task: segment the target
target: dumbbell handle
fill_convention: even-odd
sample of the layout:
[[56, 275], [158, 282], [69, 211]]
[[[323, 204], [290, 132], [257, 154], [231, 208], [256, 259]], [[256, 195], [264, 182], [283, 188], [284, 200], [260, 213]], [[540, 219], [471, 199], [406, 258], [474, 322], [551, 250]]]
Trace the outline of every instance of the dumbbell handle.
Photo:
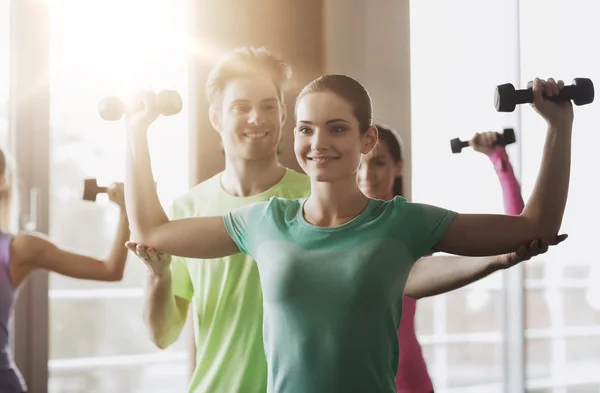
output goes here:
[[[112, 96], [110, 97], [106, 97], [99, 102], [98, 109], [101, 118], [108, 121], [116, 121], [120, 119], [124, 113], [132, 113], [140, 110], [144, 107], [141, 98], [136, 99], [133, 103], [129, 102], [125, 103], [118, 97]], [[180, 112], [182, 108], [182, 102], [181, 97], [178, 92], [171, 90], [166, 90], [158, 93], [156, 100], [157, 112], [164, 116], [168, 116], [176, 114]]]
[[[576, 97], [577, 87], [574, 85], [563, 86], [558, 95], [550, 97], [543, 93], [543, 97], [551, 101], [557, 102], [570, 100]], [[515, 90], [515, 103], [518, 104], [529, 103], [533, 103], [533, 92], [532, 88], [525, 89]]]

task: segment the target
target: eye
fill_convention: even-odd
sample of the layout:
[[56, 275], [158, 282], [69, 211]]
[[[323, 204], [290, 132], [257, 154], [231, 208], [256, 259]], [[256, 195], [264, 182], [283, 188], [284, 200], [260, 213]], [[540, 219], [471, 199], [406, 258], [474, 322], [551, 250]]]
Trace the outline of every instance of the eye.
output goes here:
[[340, 133], [346, 131], [346, 126], [336, 125], [331, 127], [331, 131], [335, 133]]
[[263, 108], [266, 111], [273, 111], [277, 109], [277, 106], [273, 104], [266, 104], [268, 105], [264, 105]]
[[246, 104], [235, 104], [233, 108], [235, 112], [242, 113], [246, 113], [246, 112], [250, 111], [250, 106]]
[[299, 132], [306, 135], [310, 133], [311, 133], [312, 130], [308, 127], [304, 126], [300, 126], [298, 129], [298, 133]]

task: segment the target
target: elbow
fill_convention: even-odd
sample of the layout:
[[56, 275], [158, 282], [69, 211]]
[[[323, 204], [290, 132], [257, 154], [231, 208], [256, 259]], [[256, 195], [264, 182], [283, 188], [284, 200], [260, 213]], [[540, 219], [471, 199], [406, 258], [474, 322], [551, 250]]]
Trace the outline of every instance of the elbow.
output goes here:
[[167, 349], [171, 344], [171, 343], [166, 340], [158, 338], [158, 337], [151, 335], [151, 337], [150, 338], [152, 342], [158, 349], [163, 350]]
[[132, 232], [132, 239], [137, 243], [149, 247], [156, 248], [160, 248], [157, 242], [158, 237], [156, 235], [156, 228], [143, 228], [137, 227]]
[[162, 334], [151, 329], [150, 332], [150, 341], [158, 348], [162, 350], [166, 349], [172, 345], [174, 341], [169, 338], [166, 334]]
[[418, 300], [428, 296], [424, 293], [424, 291], [420, 291], [413, 288], [409, 285], [405, 287], [405, 288], [403, 296], [414, 300]]
[[119, 270], [119, 271], [112, 272], [110, 273], [107, 281], [112, 282], [119, 282], [123, 280], [124, 276], [124, 272], [123, 270]]
[[530, 237], [532, 239], [544, 239], [551, 240], [555, 238], [558, 234], [560, 230], [562, 223], [562, 217], [556, 220], [552, 220], [549, 217], [540, 215], [536, 216], [523, 212], [520, 216], [526, 219], [529, 228], [528, 232], [532, 234]]

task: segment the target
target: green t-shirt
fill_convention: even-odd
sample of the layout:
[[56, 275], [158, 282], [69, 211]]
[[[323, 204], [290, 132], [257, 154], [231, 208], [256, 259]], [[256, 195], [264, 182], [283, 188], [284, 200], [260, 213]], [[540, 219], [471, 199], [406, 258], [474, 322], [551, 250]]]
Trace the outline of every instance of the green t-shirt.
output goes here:
[[401, 317], [403, 292], [411, 267], [417, 259], [432, 252], [431, 248], [440, 240], [456, 213], [430, 205], [410, 203], [401, 197], [386, 201], [371, 199], [361, 214], [344, 225], [333, 227], [318, 227], [307, 222], [303, 216], [303, 199], [289, 200], [275, 197], [270, 200], [236, 209], [224, 217], [226, 228], [238, 247], [256, 260], [261, 279], [264, 302], [264, 343], [268, 367], [268, 393], [346, 393], [351, 392], [396, 393], [395, 375], [398, 368], [398, 330]]
[[[246, 254], [240, 253], [226, 258], [202, 260], [174, 257], [171, 264], [174, 294], [191, 302], [196, 345], [196, 367], [189, 385], [188, 393], [266, 393], [267, 372], [262, 332], [263, 310], [261, 287], [256, 262]], [[199, 184], [173, 203], [170, 216], [174, 219], [191, 217], [223, 215], [235, 209], [255, 202], [266, 201], [275, 196], [286, 198], [297, 198], [309, 196], [310, 182], [307, 176], [288, 169], [282, 179], [270, 189], [260, 194], [248, 197], [234, 197], [224, 191], [221, 185], [219, 174]]]

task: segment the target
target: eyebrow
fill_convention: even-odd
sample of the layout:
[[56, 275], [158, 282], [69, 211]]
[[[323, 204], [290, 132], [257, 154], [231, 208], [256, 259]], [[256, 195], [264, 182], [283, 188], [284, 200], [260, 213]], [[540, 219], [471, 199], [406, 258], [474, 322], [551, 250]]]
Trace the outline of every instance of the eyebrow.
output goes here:
[[[345, 120], [340, 118], [335, 118], [337, 119], [332, 119], [327, 121], [325, 124], [328, 125], [332, 123], [338, 122], [349, 123], [349, 122]], [[299, 123], [301, 123], [309, 125], [314, 125], [314, 123], [310, 121], [304, 120], [300, 120]]]
[[[236, 99], [231, 102], [231, 105], [239, 103], [247, 103], [251, 102], [251, 100], [245, 99]], [[262, 103], [266, 103], [274, 101], [278, 101], [279, 100], [275, 97], [270, 97], [272, 98], [267, 98], [260, 101]]]

